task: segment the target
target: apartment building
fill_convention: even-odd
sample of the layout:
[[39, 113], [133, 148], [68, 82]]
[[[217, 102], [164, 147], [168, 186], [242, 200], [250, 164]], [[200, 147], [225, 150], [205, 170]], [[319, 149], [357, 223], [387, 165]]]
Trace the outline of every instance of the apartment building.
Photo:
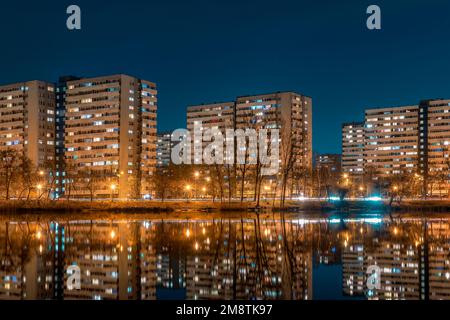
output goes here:
[[418, 106], [404, 106], [369, 109], [365, 111], [365, 146], [364, 150], [365, 164], [365, 171], [371, 170], [379, 176], [386, 177], [393, 174], [412, 173], [417, 172], [418, 158]]
[[169, 132], [165, 132], [161, 133], [157, 133], [157, 140], [156, 159], [157, 167], [164, 167], [169, 165], [171, 160], [171, 144], [172, 146], [171, 137], [171, 133]]
[[65, 188], [65, 122], [66, 104], [66, 100], [67, 82], [70, 81], [79, 80], [80, 78], [73, 76], [61, 76], [56, 84], [55, 96], [56, 100], [55, 125], [55, 151], [56, 165], [55, 196], [58, 198], [64, 194]]
[[34, 165], [40, 168], [44, 168], [46, 164], [55, 160], [55, 89], [53, 84], [37, 80], [0, 86], [0, 150], [13, 149], [22, 153], [28, 157], [32, 161]]
[[[221, 103], [215, 103], [190, 106], [187, 109], [187, 128], [193, 137], [194, 131], [194, 127], [201, 124], [203, 131], [209, 129], [216, 128], [220, 130], [225, 140], [226, 129], [235, 129], [235, 102], [223, 102]], [[192, 149], [192, 163], [201, 164], [203, 155], [202, 151], [210, 142], [206, 141], [202, 141], [202, 150], [196, 150]]]
[[[293, 92], [276, 92], [267, 94], [240, 96], [234, 101], [193, 106], [188, 107], [187, 116], [187, 127], [192, 133], [196, 123], [202, 123], [204, 129], [218, 127], [224, 136], [226, 129], [239, 129], [243, 130], [250, 129], [280, 129], [280, 163], [293, 162], [294, 172], [300, 172], [312, 170], [312, 98]], [[301, 179], [289, 178], [289, 191], [293, 194], [299, 194], [305, 192]], [[202, 153], [198, 150], [192, 150], [194, 163], [201, 163]], [[268, 177], [268, 185], [276, 181], [276, 177]], [[251, 186], [247, 185], [245, 193], [251, 193]], [[202, 141], [203, 148], [208, 145], [209, 141]]]
[[[65, 140], [66, 160], [75, 174], [71, 175], [68, 168], [65, 173], [82, 179], [78, 187], [70, 191], [77, 197], [86, 197], [91, 191], [94, 180], [98, 182], [94, 189], [96, 198], [137, 198], [149, 191], [145, 182], [156, 166], [156, 124], [157, 96], [156, 85], [151, 82], [126, 75], [114, 75], [108, 76], [67, 81], [65, 125]], [[74, 178], [66, 178], [73, 184], [77, 183]], [[83, 184], [89, 187], [83, 188]]]
[[166, 167], [170, 165], [171, 161], [171, 155], [172, 149], [180, 142], [176, 141], [172, 141], [172, 132], [162, 132], [157, 134], [156, 160], [157, 167], [161, 168], [162, 167]]
[[342, 171], [355, 177], [361, 176], [363, 174], [364, 170], [364, 122], [353, 122], [351, 123], [344, 123], [342, 126]]
[[376, 108], [365, 110], [365, 123], [349, 123], [343, 124], [342, 129], [343, 140], [342, 149], [343, 154], [342, 159], [343, 171], [348, 173], [359, 172], [371, 173], [376, 177], [387, 177], [398, 174], [415, 174], [417, 179], [422, 180], [422, 195], [449, 195], [450, 172], [450, 100], [442, 99], [422, 100], [418, 105]]
[[293, 153], [294, 157], [293, 161], [296, 168], [303, 168], [312, 169], [312, 98], [293, 92], [277, 92], [267, 94], [238, 97], [236, 101], [236, 129], [243, 129], [249, 128], [258, 129], [280, 129], [280, 161], [286, 160], [289, 156], [288, 153]]
[[314, 165], [317, 170], [325, 170], [333, 174], [339, 174], [341, 171], [341, 155], [339, 154], [316, 154], [315, 157], [314, 161]]
[[419, 128], [418, 133], [419, 147], [418, 165], [419, 173], [423, 178], [423, 188], [425, 193], [448, 194], [448, 185], [450, 182], [450, 100], [438, 99], [436, 100], [423, 100], [419, 105]]

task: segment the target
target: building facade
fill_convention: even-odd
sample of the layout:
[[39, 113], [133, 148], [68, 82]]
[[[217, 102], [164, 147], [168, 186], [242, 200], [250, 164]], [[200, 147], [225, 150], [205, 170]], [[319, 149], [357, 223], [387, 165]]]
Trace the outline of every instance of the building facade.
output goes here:
[[41, 81], [30, 81], [0, 86], [0, 150], [12, 149], [16, 150], [29, 158], [35, 167], [42, 169], [55, 160], [55, 89], [53, 84]]
[[317, 154], [315, 157], [315, 168], [318, 170], [325, 170], [333, 174], [339, 174], [341, 171], [341, 155], [339, 154]]
[[377, 108], [365, 110], [365, 123], [345, 123], [342, 128], [343, 142], [342, 146], [343, 158], [343, 171], [347, 173], [365, 173], [376, 178], [386, 178], [398, 175], [409, 175], [421, 183], [421, 195], [434, 195], [444, 196], [449, 194], [450, 182], [450, 100], [439, 99], [423, 100], [417, 105]]
[[162, 132], [157, 134], [157, 140], [156, 159], [156, 163], [158, 168], [166, 167], [171, 164], [171, 157], [172, 149], [179, 143], [176, 141], [172, 141], [172, 132]]
[[69, 167], [65, 172], [71, 177], [66, 177], [70, 182], [72, 186], [79, 185], [70, 191], [75, 195], [84, 198], [95, 190], [94, 197], [107, 198], [138, 198], [141, 194], [149, 192], [145, 182], [152, 173], [156, 165], [156, 129], [157, 93], [155, 84], [150, 82], [125, 75], [114, 75], [104, 77], [90, 78], [68, 81], [66, 94], [65, 137], [66, 162]]
[[[305, 171], [310, 173], [312, 169], [312, 98], [293, 92], [277, 92], [258, 95], [240, 96], [234, 101], [192, 106], [188, 107], [187, 114], [187, 128], [192, 133], [196, 124], [202, 123], [203, 129], [218, 128], [224, 137], [227, 129], [239, 130], [253, 129], [257, 131], [261, 129], [278, 129], [280, 136], [280, 151], [279, 155], [281, 167], [286, 162], [292, 162], [293, 172], [302, 172], [302, 176], [306, 177]], [[300, 193], [299, 186], [294, 186], [294, 181], [301, 183], [300, 179], [295, 179], [291, 176], [289, 189], [291, 194]], [[202, 155], [201, 150], [193, 150], [193, 163], [200, 164]], [[203, 149], [210, 141], [202, 141]], [[268, 183], [278, 180], [274, 176]]]
[[405, 173], [409, 174], [417, 172], [418, 157], [418, 106], [401, 106], [394, 107], [371, 109], [365, 111], [365, 146], [364, 150], [365, 162], [365, 170], [375, 172], [377, 176], [387, 177], [393, 174], [400, 174]]
[[[192, 135], [194, 132], [195, 126], [199, 126], [201, 123], [201, 128], [205, 131], [214, 128], [218, 128], [224, 137], [227, 129], [235, 129], [235, 102], [223, 102], [221, 103], [215, 103], [190, 106], [187, 109], [187, 128]], [[202, 150], [193, 148], [191, 158], [193, 163], [201, 164], [203, 155], [202, 151], [210, 142], [202, 140]]]
[[346, 173], [357, 177], [362, 175], [364, 171], [364, 122], [354, 122], [352, 123], [344, 123], [342, 126], [342, 171]]
[[279, 129], [281, 142], [280, 145], [280, 158], [282, 162], [289, 158], [289, 154], [292, 153], [293, 157], [294, 166], [299, 168], [312, 169], [312, 98], [293, 92], [277, 92], [267, 94], [238, 97], [236, 103], [236, 129], [243, 129], [249, 128], [258, 129]]

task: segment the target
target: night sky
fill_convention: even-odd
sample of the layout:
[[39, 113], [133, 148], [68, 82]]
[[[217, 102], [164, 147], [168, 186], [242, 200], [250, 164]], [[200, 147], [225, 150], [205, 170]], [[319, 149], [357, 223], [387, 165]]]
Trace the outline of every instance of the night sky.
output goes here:
[[[227, 101], [240, 95], [292, 90], [313, 97], [314, 110], [314, 150], [320, 152], [340, 152], [341, 122], [362, 120], [364, 108], [418, 103], [421, 98], [450, 98], [450, 0], [342, 1], [331, 0], [289, 1], [233, 1], [169, 1], [134, 0], [120, 1], [42, 1], [1, 1], [0, 84], [36, 79], [56, 81], [59, 75], [95, 76], [119, 73], [125, 73], [156, 82], [159, 90], [158, 128], [162, 130], [185, 128], [185, 106], [204, 102]], [[366, 7], [371, 4], [380, 5], [382, 12], [382, 31], [371, 31], [366, 28]], [[66, 8], [71, 4], [80, 5], [82, 12], [82, 31], [69, 31], [66, 27]]]

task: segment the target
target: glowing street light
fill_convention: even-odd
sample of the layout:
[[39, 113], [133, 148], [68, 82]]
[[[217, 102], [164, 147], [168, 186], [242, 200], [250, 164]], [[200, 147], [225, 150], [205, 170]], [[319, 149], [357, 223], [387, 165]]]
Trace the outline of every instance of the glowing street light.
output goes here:
[[115, 184], [111, 184], [110, 188], [111, 190], [111, 203], [113, 200], [113, 194], [114, 194], [117, 187]]
[[42, 176], [44, 175], [44, 171], [42, 169], [40, 172], [39, 170], [39, 175]]

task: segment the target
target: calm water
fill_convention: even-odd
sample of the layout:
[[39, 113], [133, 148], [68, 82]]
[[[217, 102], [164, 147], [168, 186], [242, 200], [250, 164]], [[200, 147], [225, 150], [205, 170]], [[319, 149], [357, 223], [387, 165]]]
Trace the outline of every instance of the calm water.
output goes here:
[[[125, 220], [71, 220], [67, 218], [47, 220], [43, 219], [15, 220], [0, 218], [0, 299], [428, 299], [450, 299], [450, 217], [391, 219], [379, 216], [328, 217], [286, 216], [275, 215], [268, 218], [220, 218], [200, 220], [142, 220], [131, 217]], [[367, 286], [367, 268], [372, 265], [380, 266], [379, 287], [369, 290]], [[67, 287], [70, 265], [80, 269], [80, 290]]]

